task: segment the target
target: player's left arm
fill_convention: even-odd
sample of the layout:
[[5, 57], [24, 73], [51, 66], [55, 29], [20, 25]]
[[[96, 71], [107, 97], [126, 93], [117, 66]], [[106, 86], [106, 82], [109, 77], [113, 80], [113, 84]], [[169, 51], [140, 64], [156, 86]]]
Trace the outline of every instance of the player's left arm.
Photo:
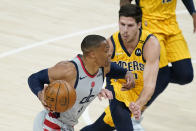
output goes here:
[[152, 35], [146, 43], [143, 50], [144, 52], [144, 58], [146, 61], [146, 63], [144, 69], [143, 76], [144, 82], [144, 86], [142, 91], [139, 97], [136, 102], [138, 104], [142, 107], [146, 104], [151, 97], [153, 95], [156, 83], [158, 73], [159, 69], [159, 65], [160, 49], [160, 45], [156, 37], [153, 36]]
[[183, 3], [189, 12], [193, 19], [194, 33], [196, 32], [196, 12], [193, 0], [182, 0]]

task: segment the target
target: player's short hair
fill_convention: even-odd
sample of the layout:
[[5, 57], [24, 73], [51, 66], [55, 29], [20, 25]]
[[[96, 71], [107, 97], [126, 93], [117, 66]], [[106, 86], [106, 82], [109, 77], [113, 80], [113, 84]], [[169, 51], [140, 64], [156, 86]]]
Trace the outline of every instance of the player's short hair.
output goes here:
[[120, 7], [126, 4], [131, 3], [132, 0], [120, 0]]
[[98, 48], [101, 44], [102, 42], [106, 40], [106, 38], [102, 36], [98, 35], [89, 35], [87, 36], [83, 39], [83, 40], [81, 44], [81, 49], [84, 55], [90, 51], [92, 49]]
[[133, 4], [127, 3], [129, 4], [122, 5], [119, 11], [119, 20], [121, 16], [130, 17], [134, 18], [136, 21], [136, 23], [138, 23], [142, 21], [142, 11], [140, 7], [140, 6]]

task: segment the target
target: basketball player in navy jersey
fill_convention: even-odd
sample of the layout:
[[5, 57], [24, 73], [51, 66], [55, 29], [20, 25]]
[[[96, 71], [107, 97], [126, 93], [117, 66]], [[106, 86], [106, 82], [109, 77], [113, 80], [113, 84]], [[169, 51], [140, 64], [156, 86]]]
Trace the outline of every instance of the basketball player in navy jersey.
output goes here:
[[[117, 79], [121, 78], [125, 78], [127, 80], [122, 90], [128, 90], [134, 87], [134, 80], [133, 76], [130, 72], [114, 63], [110, 63], [109, 45], [104, 37], [97, 35], [90, 35], [85, 37], [81, 44], [81, 48], [84, 55], [77, 55], [73, 60], [69, 61], [63, 61], [58, 63], [53, 67], [45, 69], [33, 74], [28, 78], [28, 82], [29, 86], [32, 91], [39, 99], [47, 110], [40, 112], [37, 116], [34, 122], [34, 131], [49, 131], [53, 130], [58, 131], [73, 131], [75, 126], [78, 122], [79, 118], [91, 101], [95, 99], [96, 96], [112, 99], [113, 97], [111, 92], [106, 89], [102, 89], [105, 75], [106, 76]], [[69, 110], [65, 112], [59, 113], [50, 112], [49, 109], [44, 101], [44, 91], [47, 86], [48, 85], [44, 86], [44, 84], [48, 84], [56, 80], [66, 80], [71, 86], [75, 88], [77, 98], [75, 103], [73, 107]], [[139, 105], [132, 102], [133, 106], [130, 110], [132, 111], [136, 118], [139, 118], [141, 113]]]

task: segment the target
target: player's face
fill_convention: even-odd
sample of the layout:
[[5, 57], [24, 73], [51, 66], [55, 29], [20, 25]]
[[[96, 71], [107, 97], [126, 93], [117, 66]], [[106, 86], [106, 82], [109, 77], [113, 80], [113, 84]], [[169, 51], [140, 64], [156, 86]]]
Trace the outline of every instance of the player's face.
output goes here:
[[105, 41], [107, 40], [103, 41], [99, 47], [97, 48], [95, 52], [96, 62], [99, 66], [100, 67], [102, 67], [109, 66], [110, 62], [111, 56], [109, 53], [109, 45], [107, 41]]
[[121, 16], [119, 20], [119, 28], [121, 36], [124, 42], [128, 42], [127, 43], [134, 40], [136, 38], [137, 32], [138, 32], [140, 27], [141, 27], [141, 23], [137, 24], [134, 18], [130, 17]]

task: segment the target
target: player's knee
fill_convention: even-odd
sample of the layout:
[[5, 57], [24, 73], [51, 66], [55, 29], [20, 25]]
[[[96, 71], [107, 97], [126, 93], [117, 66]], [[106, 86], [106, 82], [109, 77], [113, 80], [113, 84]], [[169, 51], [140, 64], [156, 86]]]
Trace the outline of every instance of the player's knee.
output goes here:
[[171, 82], [180, 84], [181, 85], [187, 84], [191, 82], [192, 81], [194, 76], [193, 71], [192, 62], [191, 64], [191, 59], [185, 59], [183, 60], [177, 61], [172, 63], [171, 72], [172, 73], [171, 76]]
[[192, 81], [194, 77], [193, 73], [194, 72], [190, 73], [185, 74], [184, 78], [185, 76], [184, 80], [182, 84], [187, 84], [191, 82], [192, 82]]
[[192, 82], [192, 81], [194, 77], [193, 71], [188, 71], [184, 70], [186, 71], [182, 71], [180, 76], [179, 77], [179, 84], [184, 85], [184, 84], [188, 84], [188, 83]]

